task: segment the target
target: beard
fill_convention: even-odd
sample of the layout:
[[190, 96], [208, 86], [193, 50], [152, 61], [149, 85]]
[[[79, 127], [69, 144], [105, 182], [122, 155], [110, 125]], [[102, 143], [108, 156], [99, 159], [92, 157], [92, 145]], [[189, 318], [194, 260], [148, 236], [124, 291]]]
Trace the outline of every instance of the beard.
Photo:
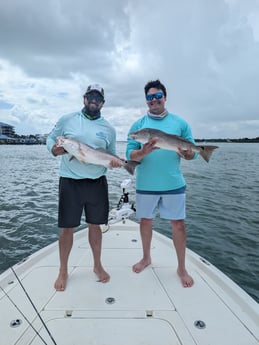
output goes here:
[[91, 103], [87, 105], [86, 104], [85, 109], [84, 107], [86, 113], [91, 116], [95, 116], [93, 117], [100, 115], [100, 110], [97, 105], [91, 106]]
[[100, 110], [98, 107], [92, 107], [90, 106], [89, 108], [89, 105], [85, 105], [85, 106], [82, 110], [82, 112], [88, 119], [93, 120], [100, 118], [101, 115]]

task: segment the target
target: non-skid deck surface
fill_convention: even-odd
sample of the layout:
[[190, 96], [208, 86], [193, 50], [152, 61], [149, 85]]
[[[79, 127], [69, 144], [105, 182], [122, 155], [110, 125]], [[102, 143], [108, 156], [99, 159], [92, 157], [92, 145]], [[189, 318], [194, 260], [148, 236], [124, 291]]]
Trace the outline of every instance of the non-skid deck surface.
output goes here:
[[[125, 224], [120, 223], [113, 226], [103, 237], [102, 263], [111, 276], [111, 281], [105, 284], [99, 282], [92, 269], [93, 261], [87, 238], [87, 230], [76, 234], [74, 244], [69, 263], [69, 279], [65, 292], [56, 292], [52, 286], [58, 272], [59, 257], [56, 244], [43, 250], [35, 257], [23, 264], [14, 268], [19, 274], [26, 289], [45, 322], [57, 344], [68, 345], [79, 344], [112, 345], [126, 344], [135, 345], [170, 345], [212, 345], [225, 344], [246, 345], [259, 345], [257, 319], [259, 314], [257, 305], [240, 289], [212, 266], [203, 262], [197, 255], [188, 251], [187, 266], [195, 281], [193, 288], [183, 288], [176, 273], [176, 257], [171, 241], [161, 235], [154, 233], [152, 244], [152, 265], [139, 274], [132, 272], [132, 264], [141, 259], [142, 249], [137, 224], [127, 220]], [[43, 343], [9, 299], [0, 290], [0, 345], [27, 344], [38, 345]], [[15, 304], [33, 324], [48, 344], [53, 344], [50, 338], [18, 283], [11, 273], [6, 274], [1, 285]], [[10, 327], [11, 320], [21, 320], [21, 326]], [[248, 298], [248, 302], [236, 303], [238, 296]], [[195, 323], [205, 328], [196, 327]], [[14, 284], [6, 284], [12, 280]], [[214, 283], [217, 277], [218, 283]]]

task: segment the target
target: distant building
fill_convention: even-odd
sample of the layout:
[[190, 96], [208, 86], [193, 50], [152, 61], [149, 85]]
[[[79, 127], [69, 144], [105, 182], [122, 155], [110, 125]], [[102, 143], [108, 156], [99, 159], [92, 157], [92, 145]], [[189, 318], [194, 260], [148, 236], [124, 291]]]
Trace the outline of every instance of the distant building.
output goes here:
[[2, 122], [0, 122], [0, 139], [3, 138], [1, 139], [6, 139], [11, 138], [15, 135], [15, 131], [14, 126], [12, 126]]
[[1, 122], [0, 123], [0, 144], [7, 143], [11, 142], [15, 140], [14, 138], [15, 132], [14, 127], [5, 123]]
[[28, 145], [41, 144], [46, 144], [46, 141], [48, 134], [22, 135], [17, 135], [15, 132], [14, 126], [1, 122], [0, 123], [0, 144], [24, 144]]

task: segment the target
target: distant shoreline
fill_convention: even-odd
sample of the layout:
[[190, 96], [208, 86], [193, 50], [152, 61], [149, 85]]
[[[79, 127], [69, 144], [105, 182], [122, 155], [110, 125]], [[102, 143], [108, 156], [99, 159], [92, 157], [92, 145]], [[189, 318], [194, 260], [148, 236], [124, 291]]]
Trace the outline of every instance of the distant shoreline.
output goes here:
[[221, 143], [219, 142], [236, 143], [259, 143], [259, 137], [251, 139], [248, 138], [232, 139], [195, 139], [196, 142], [214, 142]]
[[[234, 139], [195, 139], [196, 144], [197, 143], [259, 143], [259, 137], [255, 138], [251, 138], [253, 139], [246, 138]], [[32, 140], [27, 141], [13, 140], [0, 140], [0, 145], [46, 145], [46, 142], [40, 142]], [[127, 143], [127, 141], [121, 140], [117, 140], [117, 143]]]
[[[232, 139], [195, 139], [195, 142], [198, 143], [202, 142], [204, 143], [211, 142], [218, 143], [222, 142], [231, 143], [259, 143], [259, 137], [251, 139], [248, 138]], [[126, 143], [128, 141], [122, 141], [118, 140], [117, 142], [124, 142]]]

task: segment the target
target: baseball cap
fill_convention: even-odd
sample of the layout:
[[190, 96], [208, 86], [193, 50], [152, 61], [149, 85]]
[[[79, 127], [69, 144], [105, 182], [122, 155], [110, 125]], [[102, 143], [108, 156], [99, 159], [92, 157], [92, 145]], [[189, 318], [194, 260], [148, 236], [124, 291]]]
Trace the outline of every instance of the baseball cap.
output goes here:
[[92, 84], [88, 86], [86, 91], [85, 94], [85, 95], [93, 91], [95, 91], [99, 92], [102, 96], [103, 98], [104, 96], [104, 89], [98, 84]]

